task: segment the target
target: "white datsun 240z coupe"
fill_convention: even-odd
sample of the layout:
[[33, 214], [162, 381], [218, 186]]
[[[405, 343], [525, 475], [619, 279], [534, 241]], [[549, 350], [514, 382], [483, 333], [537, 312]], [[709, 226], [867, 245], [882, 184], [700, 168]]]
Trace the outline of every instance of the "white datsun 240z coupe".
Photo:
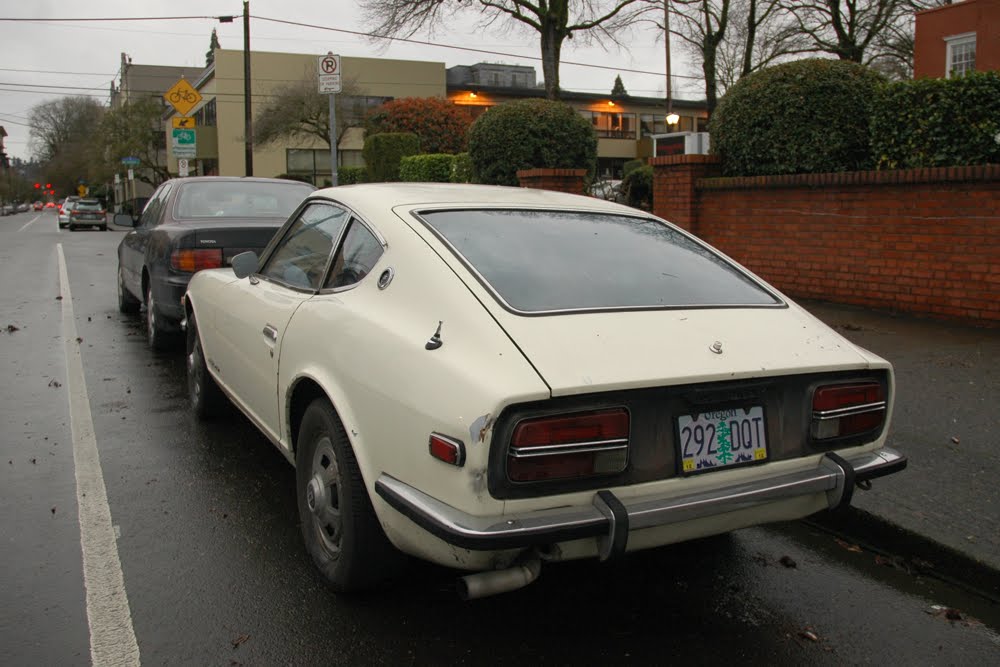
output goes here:
[[631, 551], [807, 515], [850, 503], [854, 486], [905, 468], [906, 458], [885, 445], [894, 391], [891, 364], [844, 339], [763, 281], [685, 231], [639, 210], [592, 198], [537, 190], [481, 186], [392, 183], [318, 190], [304, 201], [258, 258], [250, 252], [234, 258], [232, 268], [197, 272], [185, 296], [189, 390], [195, 412], [208, 417], [228, 396], [294, 465], [304, 544], [337, 591], [364, 589], [392, 576], [408, 554], [473, 573], [459, 578], [459, 590], [469, 598], [515, 589], [538, 577], [541, 562], [596, 557], [606, 561]]

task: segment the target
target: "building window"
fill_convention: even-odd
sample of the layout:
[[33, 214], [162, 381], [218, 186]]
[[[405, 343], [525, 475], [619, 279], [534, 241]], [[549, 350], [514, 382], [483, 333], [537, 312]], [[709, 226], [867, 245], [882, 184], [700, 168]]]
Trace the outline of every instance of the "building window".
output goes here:
[[581, 115], [590, 120], [597, 136], [601, 138], [636, 139], [636, 114], [632, 113], [580, 111]]
[[216, 99], [212, 98], [194, 114], [197, 127], [212, 127], [216, 126]]
[[329, 186], [333, 180], [330, 167], [330, 149], [286, 149], [286, 173], [291, 176], [300, 177], [319, 187]]
[[946, 78], [960, 77], [975, 71], [976, 33], [967, 33], [946, 38]]
[[342, 120], [347, 127], [355, 127], [363, 125], [369, 113], [385, 103], [393, 100], [393, 97], [371, 96], [344, 96], [338, 95], [338, 121]]

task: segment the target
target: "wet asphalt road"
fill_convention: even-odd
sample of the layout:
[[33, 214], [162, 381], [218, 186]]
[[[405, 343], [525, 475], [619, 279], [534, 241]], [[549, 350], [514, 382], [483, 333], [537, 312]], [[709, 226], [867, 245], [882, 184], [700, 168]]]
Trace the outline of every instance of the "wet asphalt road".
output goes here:
[[[53, 213], [0, 217], [0, 458], [0, 529], [4, 570], [0, 586], [0, 662], [9, 665], [77, 665], [91, 662], [80, 543], [56, 245], [63, 243], [87, 391], [134, 631], [144, 665], [478, 664], [657, 664], [665, 662], [805, 664], [996, 664], [1000, 659], [1000, 612], [995, 605], [937, 582], [915, 578], [799, 523], [745, 530], [723, 537], [635, 555], [612, 567], [590, 562], [544, 567], [539, 581], [522, 591], [468, 603], [459, 602], [452, 589], [454, 572], [415, 563], [397, 586], [366, 596], [336, 596], [324, 584], [301, 545], [293, 489], [293, 469], [239, 414], [205, 425], [188, 412], [182, 355], [149, 353], [139, 321], [118, 315], [115, 299], [115, 249], [122, 232], [58, 232]], [[959, 608], [963, 620], [949, 620], [931, 605]]]

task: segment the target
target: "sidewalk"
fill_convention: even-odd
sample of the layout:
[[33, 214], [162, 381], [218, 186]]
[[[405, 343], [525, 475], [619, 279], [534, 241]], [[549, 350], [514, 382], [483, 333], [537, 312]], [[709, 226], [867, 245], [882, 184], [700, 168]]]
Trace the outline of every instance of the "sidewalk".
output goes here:
[[897, 390], [888, 444], [904, 453], [910, 462], [906, 470], [874, 481], [871, 492], [856, 491], [852, 505], [888, 523], [948, 547], [991, 569], [1000, 571], [1000, 329], [982, 329], [827, 303], [800, 302], [811, 312], [853, 342], [889, 360], [894, 366]]

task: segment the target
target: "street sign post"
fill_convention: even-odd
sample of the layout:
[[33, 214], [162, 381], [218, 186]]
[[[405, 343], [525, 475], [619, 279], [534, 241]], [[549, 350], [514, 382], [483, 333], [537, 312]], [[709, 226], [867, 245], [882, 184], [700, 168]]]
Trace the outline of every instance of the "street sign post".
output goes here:
[[203, 99], [199, 92], [185, 79], [181, 78], [164, 94], [164, 98], [171, 104], [177, 112], [183, 116], [187, 116], [190, 111]]
[[196, 157], [196, 130], [192, 129], [172, 129], [172, 153], [175, 158], [192, 158]]
[[187, 177], [189, 174], [189, 164], [188, 159], [180, 158], [182, 159], [178, 159], [178, 172], [180, 177]]
[[130, 157], [125, 157], [121, 158], [121, 164], [128, 166], [136, 166], [140, 164], [140, 158], [136, 157]]

